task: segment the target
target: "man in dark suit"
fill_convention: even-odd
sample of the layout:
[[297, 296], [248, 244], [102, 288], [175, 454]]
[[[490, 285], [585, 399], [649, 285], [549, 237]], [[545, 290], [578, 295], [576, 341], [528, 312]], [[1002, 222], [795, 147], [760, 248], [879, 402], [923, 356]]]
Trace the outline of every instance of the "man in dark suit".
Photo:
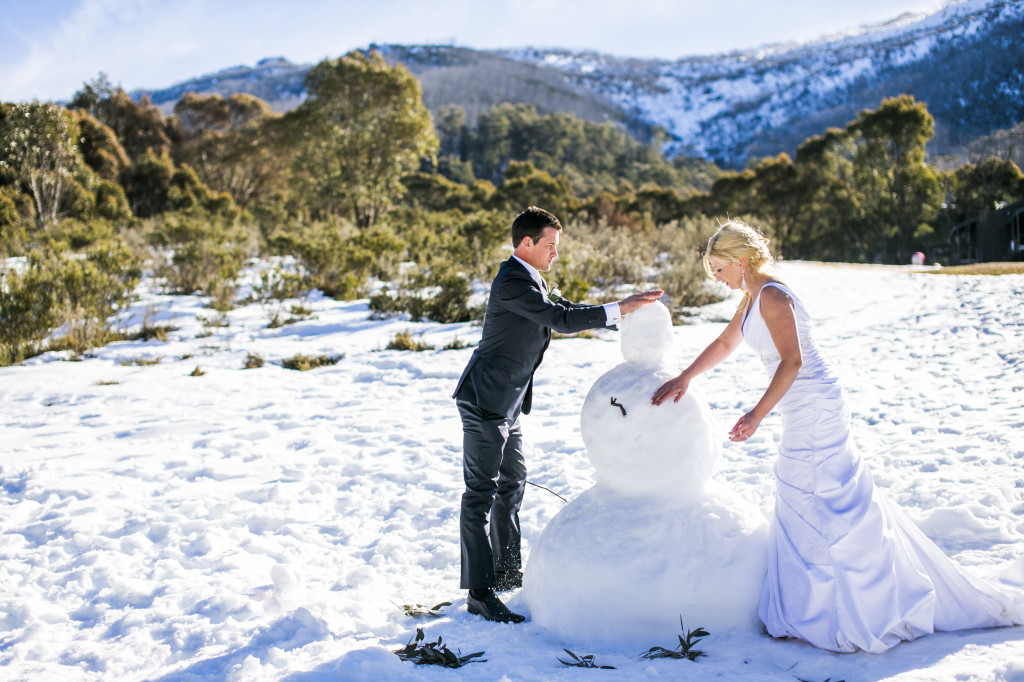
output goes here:
[[460, 378], [454, 394], [463, 423], [465, 492], [462, 498], [460, 529], [462, 566], [461, 587], [468, 590], [467, 607], [470, 612], [498, 622], [523, 622], [524, 617], [509, 610], [494, 593], [522, 586], [519, 512], [527, 479], [519, 415], [531, 412], [533, 376], [550, 341], [552, 329], [563, 334], [616, 325], [623, 315], [662, 296], [660, 290], [642, 292], [603, 306], [574, 304], [563, 300], [551, 301], [541, 272], [548, 271], [556, 257], [561, 225], [552, 213], [532, 206], [518, 215], [512, 225], [513, 256], [503, 263], [491, 285], [481, 340]]

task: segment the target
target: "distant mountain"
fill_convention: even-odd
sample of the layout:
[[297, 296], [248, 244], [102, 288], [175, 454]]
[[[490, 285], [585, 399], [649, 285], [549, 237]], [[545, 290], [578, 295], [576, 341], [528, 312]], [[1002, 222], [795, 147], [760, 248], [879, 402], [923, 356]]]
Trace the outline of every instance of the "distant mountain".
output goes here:
[[[507, 101], [534, 104], [541, 113], [568, 112], [586, 120], [615, 122], [646, 142], [655, 126], [667, 132], [666, 152], [706, 158], [725, 166], [742, 166], [747, 160], [795, 150], [804, 139], [853, 120], [860, 110], [877, 108], [883, 98], [908, 93], [927, 104], [936, 121], [936, 136], [928, 150], [933, 156], [960, 153], [972, 140], [1024, 122], [1024, 0], [963, 0], [930, 15], [904, 15], [888, 23], [802, 45], [777, 45], [723, 55], [667, 60], [632, 59], [559, 50], [480, 51], [449, 46], [375, 46], [391, 63], [403, 63], [422, 83], [425, 103], [433, 112], [446, 105], [463, 106], [470, 122], [493, 105]], [[282, 112], [299, 104], [304, 96], [302, 80], [309, 65], [294, 65], [281, 58], [260, 61], [255, 67], [236, 67], [147, 94], [168, 113], [184, 92], [251, 92]]]
[[188, 91], [203, 94], [220, 94], [226, 97], [235, 93], [249, 93], [265, 101], [276, 111], [283, 112], [296, 108], [304, 97], [304, 78], [311, 65], [295, 65], [282, 57], [261, 59], [255, 67], [237, 66], [224, 69], [215, 73], [193, 78], [167, 88], [156, 90], [137, 90], [130, 93], [135, 100], [145, 95], [167, 115], [172, 114], [175, 103]]
[[[541, 114], [570, 113], [586, 120], [601, 122], [612, 121], [643, 137], [649, 127], [627, 114], [622, 108], [604, 96], [569, 81], [565, 74], [546, 66], [492, 52], [445, 46], [371, 46], [366, 49], [379, 51], [392, 63], [402, 63], [421, 81], [425, 105], [433, 112], [446, 105], [459, 105], [466, 111], [468, 122], [473, 126], [479, 114], [503, 102], [525, 102], [535, 105]], [[237, 66], [182, 82], [165, 89], [132, 91], [131, 95], [137, 99], [145, 94], [166, 114], [172, 114], [175, 103], [187, 92], [228, 95], [238, 92], [248, 93], [267, 101], [275, 111], [286, 111], [298, 106], [305, 97], [304, 78], [311, 65], [296, 65], [282, 58], [269, 58], [259, 61], [255, 67]]]
[[611, 121], [622, 125], [639, 137], [646, 137], [650, 127], [641, 117], [628, 113], [623, 106], [584, 82], [578, 82], [560, 70], [552, 68], [542, 60], [525, 59], [518, 53], [507, 54], [447, 46], [426, 46], [372, 45], [369, 49], [378, 50], [390, 63], [401, 63], [421, 81], [425, 105], [432, 111], [447, 105], [459, 105], [466, 111], [468, 124], [474, 125], [478, 115], [501, 103], [508, 102], [533, 104], [540, 114], [569, 113], [585, 120], [599, 122]]
[[671, 151], [731, 163], [793, 150], [807, 137], [853, 120], [861, 109], [877, 108], [882, 98], [908, 93], [925, 102], [936, 121], [936, 136], [930, 152], [943, 155], [984, 134], [1012, 126], [1024, 118], [1024, 1], [967, 0], [925, 17], [908, 15], [850, 36], [840, 36], [801, 46], [776, 46], [722, 56], [661, 62], [552, 51], [523, 51], [520, 58], [549, 65], [615, 102], [636, 117], [666, 129], [672, 138]]

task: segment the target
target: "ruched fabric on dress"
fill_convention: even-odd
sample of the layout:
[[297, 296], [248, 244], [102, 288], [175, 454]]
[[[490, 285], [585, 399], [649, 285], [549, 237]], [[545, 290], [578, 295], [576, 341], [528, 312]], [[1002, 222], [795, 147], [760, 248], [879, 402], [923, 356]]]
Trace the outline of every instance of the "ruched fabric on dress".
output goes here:
[[[771, 528], [769, 565], [758, 613], [771, 636], [799, 638], [825, 650], [883, 652], [900, 642], [939, 630], [947, 631], [1024, 623], [1024, 591], [980, 579], [946, 557], [896, 505], [877, 489], [850, 435], [850, 418], [844, 392], [834, 372], [813, 342], [810, 317], [800, 299], [782, 284], [768, 283], [792, 297], [801, 346], [802, 366], [791, 388], [775, 408], [781, 413], [783, 429], [775, 471], [777, 497]], [[760, 311], [758, 294], [743, 324], [744, 339], [761, 357], [770, 378], [776, 372], [780, 360]]]

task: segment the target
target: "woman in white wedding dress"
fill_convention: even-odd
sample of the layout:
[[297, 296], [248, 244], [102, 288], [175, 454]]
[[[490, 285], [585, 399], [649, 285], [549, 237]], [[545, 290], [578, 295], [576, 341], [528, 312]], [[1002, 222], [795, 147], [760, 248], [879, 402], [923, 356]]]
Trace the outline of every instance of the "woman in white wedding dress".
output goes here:
[[767, 241], [756, 229], [734, 220], [725, 224], [709, 239], [703, 262], [708, 275], [746, 294], [727, 328], [679, 376], [661, 386], [651, 401], [656, 405], [683, 396], [692, 378], [723, 361], [744, 339], [759, 354], [771, 379], [760, 401], [738, 420], [728, 435], [733, 442], [748, 440], [771, 409], [780, 410], [783, 429], [775, 470], [777, 496], [771, 531], [769, 566], [757, 612], [772, 637], [797, 637], [825, 650], [882, 652], [901, 642], [932, 632], [1024, 624], [1024, 590], [975, 577], [946, 556], [876, 487], [850, 436], [850, 418], [843, 388], [813, 341], [809, 314], [796, 294], [772, 276], [772, 260]]

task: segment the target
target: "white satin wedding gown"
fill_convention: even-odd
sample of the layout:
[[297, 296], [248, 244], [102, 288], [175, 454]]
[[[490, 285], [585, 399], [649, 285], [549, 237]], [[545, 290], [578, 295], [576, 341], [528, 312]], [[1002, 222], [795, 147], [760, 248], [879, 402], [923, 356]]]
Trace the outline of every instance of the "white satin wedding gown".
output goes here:
[[[784, 285], [769, 282], [793, 299], [803, 363], [795, 382], [777, 406], [782, 418], [783, 431], [775, 468], [777, 495], [771, 530], [769, 567], [758, 612], [770, 636], [799, 638], [825, 650], [882, 652], [899, 643], [932, 632], [1024, 624], [1024, 590], [975, 577], [943, 554], [902, 511], [873, 485], [871, 474], [862, 461], [849, 433], [850, 418], [842, 388], [812, 339], [810, 318], [802, 302]], [[759, 309], [759, 292], [742, 327], [744, 339], [760, 354], [770, 378], [780, 360]]]

